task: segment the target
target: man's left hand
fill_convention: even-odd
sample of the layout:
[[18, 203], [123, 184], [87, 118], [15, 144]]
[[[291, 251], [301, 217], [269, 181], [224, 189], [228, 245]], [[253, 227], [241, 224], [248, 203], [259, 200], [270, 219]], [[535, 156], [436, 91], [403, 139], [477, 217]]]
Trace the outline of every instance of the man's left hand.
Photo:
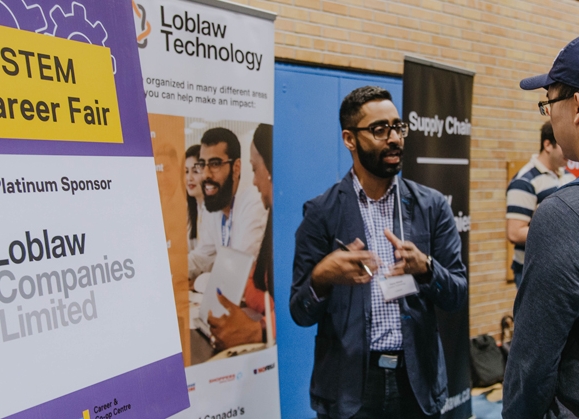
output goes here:
[[402, 241], [395, 236], [389, 229], [385, 229], [384, 232], [385, 236], [392, 244], [395, 250], [395, 259], [399, 261], [390, 266], [390, 272], [386, 276], [395, 276], [407, 274], [416, 275], [423, 275], [428, 273], [428, 257], [423, 253], [410, 241]]

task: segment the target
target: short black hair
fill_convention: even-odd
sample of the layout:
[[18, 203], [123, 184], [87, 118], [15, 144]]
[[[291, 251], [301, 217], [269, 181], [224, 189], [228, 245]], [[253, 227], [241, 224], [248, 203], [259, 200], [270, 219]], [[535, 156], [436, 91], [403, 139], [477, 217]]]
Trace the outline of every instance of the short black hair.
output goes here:
[[[189, 232], [189, 239], [194, 239], [198, 237], [197, 227], [198, 213], [197, 201], [196, 198], [191, 196], [187, 193], [186, 195], [187, 201], [188, 216], [190, 229]], [[186, 159], [192, 157], [199, 160], [200, 150], [201, 147], [199, 143], [191, 146], [186, 150], [185, 157]]]
[[198, 160], [199, 159], [200, 151], [200, 145], [198, 144], [196, 144], [191, 146], [186, 150], [185, 157], [186, 158], [188, 158], [193, 157]]
[[377, 86], [365, 86], [356, 89], [349, 93], [343, 100], [340, 109], [339, 117], [342, 130], [347, 129], [347, 127], [351, 127], [356, 126], [363, 117], [360, 111], [362, 106], [368, 102], [375, 100], [387, 100], [392, 101], [392, 95], [386, 90]]
[[210, 129], [204, 133], [201, 139], [201, 145], [212, 146], [216, 145], [220, 143], [227, 143], [226, 152], [229, 158], [235, 161], [240, 158], [240, 143], [236, 135], [231, 131], [225, 128], [219, 127]]
[[[573, 95], [574, 93], [579, 92], [579, 88], [574, 87], [560, 82], [556, 82], [552, 84], [548, 87], [552, 87], [558, 94], [558, 97], [569, 97]], [[555, 98], [550, 98], [553, 99]]]
[[544, 141], [547, 140], [551, 143], [553, 147], [555, 147], [557, 143], [555, 138], [554, 135], [552, 125], [550, 121], [547, 121], [542, 125], [541, 130], [541, 138], [540, 151], [541, 153], [544, 149]]
[[259, 124], [254, 134], [253, 139], [253, 143], [256, 149], [264, 161], [264, 163], [270, 175], [274, 174], [272, 173], [272, 139], [273, 129], [272, 125], [268, 124]]

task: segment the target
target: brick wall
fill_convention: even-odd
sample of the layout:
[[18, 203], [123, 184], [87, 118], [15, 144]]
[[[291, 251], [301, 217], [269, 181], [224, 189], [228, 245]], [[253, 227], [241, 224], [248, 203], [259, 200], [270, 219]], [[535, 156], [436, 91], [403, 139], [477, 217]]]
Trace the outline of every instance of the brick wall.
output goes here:
[[513, 284], [506, 284], [505, 214], [506, 162], [510, 160], [525, 160], [538, 151], [539, 129], [546, 118], [539, 115], [536, 102], [545, 96], [541, 91], [523, 92], [518, 86], [520, 79], [548, 71], [557, 52], [572, 39], [578, 36], [579, 2], [570, 0], [406, 0], [398, 1], [376, 0], [347, 0], [335, 1], [313, 0], [233, 0], [239, 3], [272, 11], [279, 15], [275, 23], [275, 53], [277, 59], [401, 75], [404, 55], [409, 54], [467, 69], [476, 72], [474, 82], [470, 209], [472, 221], [470, 241], [470, 336], [486, 333], [498, 335], [500, 318], [511, 311], [516, 292]]

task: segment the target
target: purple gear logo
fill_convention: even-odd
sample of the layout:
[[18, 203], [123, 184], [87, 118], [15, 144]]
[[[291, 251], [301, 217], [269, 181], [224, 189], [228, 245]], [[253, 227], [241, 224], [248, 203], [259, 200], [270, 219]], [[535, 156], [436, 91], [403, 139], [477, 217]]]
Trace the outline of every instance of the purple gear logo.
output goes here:
[[[67, 14], [64, 11], [60, 6], [54, 6], [50, 11], [50, 17], [54, 23], [55, 27], [52, 36], [88, 43], [94, 45], [100, 45], [105, 46], [108, 35], [104, 27], [100, 21], [93, 23], [87, 19], [87, 13], [84, 5], [77, 2], [72, 2], [72, 12]], [[111, 54], [113, 70], [116, 75], [116, 58]]]
[[47, 29], [47, 22], [41, 7], [37, 3], [30, 6], [27, 5], [24, 0], [0, 0], [0, 25], [33, 32], [41, 32]]

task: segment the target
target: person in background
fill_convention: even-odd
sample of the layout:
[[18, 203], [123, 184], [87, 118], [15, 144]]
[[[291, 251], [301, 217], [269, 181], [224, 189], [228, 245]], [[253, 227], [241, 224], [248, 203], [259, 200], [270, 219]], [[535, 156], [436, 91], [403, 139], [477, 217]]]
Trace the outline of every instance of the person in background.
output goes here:
[[540, 151], [538, 155], [533, 155], [530, 160], [514, 177], [509, 184], [507, 190], [507, 239], [515, 245], [512, 266], [516, 287], [520, 287], [522, 276], [526, 242], [531, 219], [539, 204], [559, 187], [573, 180], [576, 177], [565, 169], [567, 161], [563, 154], [561, 147], [557, 144], [550, 121], [546, 121], [541, 128], [541, 136]]
[[266, 308], [265, 299], [267, 290], [270, 309], [269, 314], [272, 320], [273, 332], [275, 336], [275, 317], [273, 297], [274, 287], [273, 264], [272, 205], [273, 201], [272, 174], [272, 125], [260, 124], [255, 131], [250, 151], [250, 162], [254, 173], [253, 182], [260, 193], [264, 208], [269, 211], [265, 233], [260, 248], [252, 275], [248, 282], [244, 296], [245, 306], [253, 312], [262, 315], [259, 320], [253, 319], [242, 309], [228, 300], [225, 296], [218, 294], [218, 300], [230, 313], [217, 318], [209, 313], [208, 320], [213, 338], [212, 340], [216, 349], [221, 350], [248, 343], [267, 343], [266, 324], [265, 320]]
[[204, 206], [204, 198], [201, 185], [202, 181], [202, 173], [194, 167], [199, 159], [200, 145], [196, 144], [187, 148], [185, 155], [185, 183], [187, 195], [188, 215], [188, 251], [193, 250], [197, 242], [198, 238], [199, 227], [201, 223]]
[[[515, 299], [514, 310], [515, 329], [507, 362], [504, 382], [502, 415], [504, 419], [570, 419], [579, 417], [579, 243], [577, 235], [579, 231], [579, 179], [561, 187], [543, 200], [533, 216], [527, 238], [522, 282]], [[538, 103], [541, 114], [549, 116], [557, 143], [561, 147], [564, 157], [574, 161], [579, 161], [579, 38], [576, 38], [561, 50], [555, 59], [549, 73], [525, 79], [520, 82], [520, 87], [525, 90], [546, 89], [546, 100]]]

